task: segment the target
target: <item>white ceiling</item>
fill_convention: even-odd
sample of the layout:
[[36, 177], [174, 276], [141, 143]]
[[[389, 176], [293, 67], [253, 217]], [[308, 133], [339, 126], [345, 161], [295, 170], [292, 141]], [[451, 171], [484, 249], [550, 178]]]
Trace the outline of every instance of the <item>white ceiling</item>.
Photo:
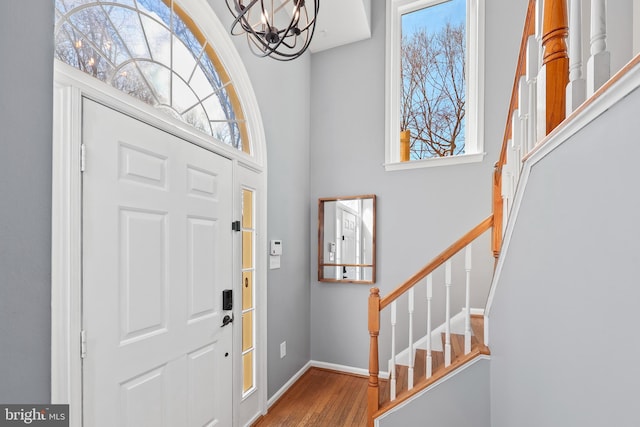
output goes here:
[[328, 49], [357, 41], [366, 39], [371, 37], [371, 0], [319, 0], [320, 2], [315, 31], [312, 41], [309, 48], [312, 53], [319, 52]]

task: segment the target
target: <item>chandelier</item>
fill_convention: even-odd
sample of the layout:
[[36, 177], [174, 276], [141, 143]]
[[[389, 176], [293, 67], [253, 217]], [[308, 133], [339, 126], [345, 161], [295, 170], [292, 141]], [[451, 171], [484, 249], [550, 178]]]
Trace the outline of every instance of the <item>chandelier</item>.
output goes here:
[[231, 35], [237, 35], [246, 34], [249, 46], [254, 54], [261, 57], [268, 56], [277, 60], [284, 61], [292, 60], [302, 55], [307, 49], [312, 39], [315, 28], [316, 17], [319, 9], [319, 0], [226, 0], [227, 7], [235, 18], [231, 27]]

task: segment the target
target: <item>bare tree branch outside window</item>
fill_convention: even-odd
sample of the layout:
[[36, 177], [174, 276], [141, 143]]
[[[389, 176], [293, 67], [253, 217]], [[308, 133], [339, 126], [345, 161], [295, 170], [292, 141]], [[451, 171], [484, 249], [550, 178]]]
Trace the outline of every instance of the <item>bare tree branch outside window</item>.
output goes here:
[[465, 139], [465, 24], [454, 24], [447, 22], [435, 31], [430, 31], [426, 28], [420, 28], [403, 37], [402, 42], [402, 85], [400, 126], [402, 130], [411, 130], [410, 148], [410, 156], [411, 160], [438, 157], [452, 156], [464, 153]]

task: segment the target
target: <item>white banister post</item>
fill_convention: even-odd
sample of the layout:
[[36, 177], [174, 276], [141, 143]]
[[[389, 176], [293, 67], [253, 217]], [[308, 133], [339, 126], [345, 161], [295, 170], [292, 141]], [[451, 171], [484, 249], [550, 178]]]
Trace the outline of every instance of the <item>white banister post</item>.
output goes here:
[[445, 352], [444, 356], [445, 360], [445, 367], [448, 367], [451, 363], [451, 342], [450, 319], [450, 298], [452, 281], [451, 270], [451, 261], [450, 259], [445, 262], [445, 285], [446, 289], [445, 312], [445, 344], [444, 348]]
[[465, 355], [470, 353], [471, 349], [471, 331], [470, 296], [471, 278], [472, 252], [471, 254], [472, 247], [471, 243], [465, 248], [465, 262], [466, 282], [465, 305], [465, 349], [464, 351]]
[[409, 355], [408, 378], [408, 390], [412, 389], [414, 384], [414, 349], [413, 326], [414, 300], [414, 288], [411, 288], [408, 293], [408, 303], [409, 325]]
[[415, 356], [413, 353], [413, 320], [414, 298], [414, 292], [412, 287], [409, 291], [409, 372], [408, 385], [407, 389], [410, 390], [413, 388], [413, 368], [415, 364]]
[[610, 54], [606, 49], [606, 0], [591, 0], [590, 39], [590, 56], [587, 63], [587, 96], [591, 96], [596, 90], [610, 78]]
[[[537, 0], [535, 7], [535, 29], [534, 36], [541, 47], [543, 35], [543, 26], [544, 4], [544, 0]], [[541, 63], [542, 56], [539, 56], [539, 60], [538, 63]], [[539, 55], [542, 54], [541, 49], [538, 49]]]
[[431, 273], [427, 277], [426, 287], [427, 286], [426, 292], [427, 302], [427, 339], [426, 362], [426, 378], [430, 378], [432, 375], [432, 329], [431, 318], [432, 292], [433, 282]]
[[528, 102], [527, 138], [528, 144], [526, 148], [527, 153], [533, 149], [537, 142], [537, 79], [539, 68], [540, 43], [535, 36], [530, 36], [527, 41], [526, 60], [526, 79], [529, 93]]
[[[513, 153], [512, 163], [511, 167], [516, 180], [516, 182], [520, 172], [521, 156], [520, 152], [522, 131], [521, 127], [520, 110], [514, 110], [512, 116], [512, 130], [511, 149]], [[509, 196], [513, 199], [513, 193]]]
[[543, 58], [544, 50], [542, 46], [542, 41], [544, 33], [543, 27], [544, 21], [544, 0], [536, 0], [536, 19], [535, 38], [537, 57], [537, 67], [536, 74], [537, 78], [536, 91], [536, 120], [533, 124], [535, 128], [537, 139], [542, 139], [546, 134], [546, 74], [543, 65]]
[[505, 164], [502, 169], [502, 187], [501, 191], [503, 200], [503, 226], [506, 227], [508, 216], [510, 211], [512, 186], [512, 172], [511, 172], [513, 160], [512, 159], [511, 141], [508, 141], [507, 154], [507, 159]]
[[390, 399], [391, 401], [395, 400], [396, 396], [396, 333], [397, 313], [396, 301], [391, 302], [391, 358], [389, 370], [390, 370]]
[[528, 140], [529, 134], [528, 130], [529, 112], [529, 90], [526, 79], [526, 76], [521, 76], [519, 80], [518, 89], [518, 105], [520, 124], [520, 134], [519, 155], [519, 169], [521, 172], [522, 166], [522, 159], [528, 152], [529, 141]]
[[569, 81], [566, 91], [566, 111], [567, 115], [574, 111], [577, 107], [583, 103], [586, 98], [586, 82], [583, 77], [582, 70], [583, 63], [582, 54], [582, 0], [571, 0], [569, 14], [570, 12], [569, 39]]

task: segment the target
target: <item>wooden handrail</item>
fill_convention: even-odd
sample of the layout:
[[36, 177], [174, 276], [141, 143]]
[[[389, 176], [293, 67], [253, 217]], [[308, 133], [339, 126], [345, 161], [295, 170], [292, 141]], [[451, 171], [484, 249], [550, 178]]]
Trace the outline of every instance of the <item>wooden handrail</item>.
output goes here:
[[492, 214], [438, 255], [434, 259], [401, 285], [389, 294], [380, 300], [379, 311], [386, 307], [421, 280], [440, 266], [462, 249], [490, 228], [493, 224], [493, 215]]
[[502, 144], [498, 161], [495, 166], [492, 183], [493, 187], [492, 195], [493, 197], [493, 212], [494, 222], [492, 236], [492, 250], [495, 258], [498, 258], [501, 250], [503, 221], [502, 176], [502, 168], [506, 164], [507, 156], [507, 148], [512, 132], [512, 117], [514, 112], [518, 107], [518, 90], [520, 78], [526, 73], [527, 44], [529, 37], [535, 34], [535, 20], [536, 0], [529, 0], [520, 47], [517, 65], [515, 74]]
[[526, 64], [527, 42], [530, 36], [535, 34], [535, 12], [536, 0], [529, 0], [521, 42], [517, 65], [512, 89], [510, 102], [502, 145], [498, 162], [498, 167], [501, 168], [506, 162], [507, 147], [512, 131], [512, 119], [513, 113], [518, 107], [518, 88], [520, 77], [526, 74]]

